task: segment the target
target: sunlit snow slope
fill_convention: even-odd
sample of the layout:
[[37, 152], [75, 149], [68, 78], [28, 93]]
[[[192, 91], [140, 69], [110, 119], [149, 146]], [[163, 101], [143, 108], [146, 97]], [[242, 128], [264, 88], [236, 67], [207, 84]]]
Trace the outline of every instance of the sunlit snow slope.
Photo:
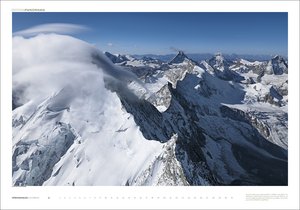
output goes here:
[[[104, 78], [126, 90], [126, 84], [116, 76], [123, 75], [120, 69], [112, 69], [108, 60], [92, 46], [69, 36], [50, 34], [52, 35], [40, 35], [27, 39], [20, 37], [13, 37], [13, 88], [14, 104], [19, 107], [13, 110], [13, 185], [132, 185], [138, 180], [140, 184], [158, 184], [159, 179], [163, 174], [164, 167], [163, 156], [169, 156], [165, 153], [167, 145], [156, 141], [146, 140], [135, 123], [132, 116], [124, 110], [116, 93], [105, 88]], [[146, 172], [151, 166], [156, 168], [156, 178], [152, 180], [148, 178]], [[102, 68], [93, 61], [95, 56], [99, 57], [98, 62], [102, 62]], [[171, 167], [181, 170], [179, 164], [175, 163]], [[179, 179], [176, 184], [183, 184], [184, 180]], [[131, 78], [130, 73], [126, 77]]]
[[105, 55], [93, 46], [70, 36], [51, 34], [41, 34], [30, 38], [13, 36], [13, 84], [12, 97], [13, 101], [12, 122], [13, 129], [12, 174], [14, 186], [47, 185], [226, 185], [287, 185], [288, 127], [287, 123], [288, 89], [287, 79], [288, 71], [287, 62], [280, 56], [274, 57], [271, 61], [259, 62], [252, 62], [244, 60], [234, 61], [226, 60], [220, 53], [208, 60], [199, 62], [189, 59], [183, 52], [179, 52], [170, 63], [146, 57], [139, 59], [126, 55], [116, 55], [106, 52]]

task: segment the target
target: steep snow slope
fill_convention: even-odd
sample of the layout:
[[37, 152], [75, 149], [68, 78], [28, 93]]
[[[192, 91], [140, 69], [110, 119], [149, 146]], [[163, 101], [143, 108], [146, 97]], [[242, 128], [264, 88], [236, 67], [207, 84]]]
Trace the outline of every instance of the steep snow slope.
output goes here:
[[[114, 69], [96, 49], [81, 41], [71, 37], [51, 34], [53, 35], [41, 35], [28, 39], [13, 37], [13, 57], [14, 61], [13, 72], [14, 92], [19, 92], [18, 96], [21, 106], [13, 110], [13, 185], [119, 185], [134, 184], [134, 180], [141, 180], [140, 175], [145, 177], [145, 171], [149, 168], [160, 167], [155, 179], [160, 180], [165, 170], [163, 164], [166, 145], [157, 141], [146, 140], [135, 123], [132, 116], [124, 110], [116, 93], [110, 91], [121, 88], [126, 95], [133, 94], [118, 77], [126, 74], [119, 69]], [[180, 170], [181, 166], [175, 162], [172, 166], [175, 170]], [[149, 177], [147, 183], [159, 183]], [[183, 184], [187, 183], [177, 178], [176, 184]], [[97, 54], [98, 61], [93, 60]], [[105, 89], [108, 84], [111, 90]], [[130, 77], [132, 75], [128, 74], [124, 76]], [[106, 85], [103, 80], [107, 80]]]
[[[182, 164], [186, 176], [190, 183], [196, 184], [205, 184], [203, 177], [208, 178], [210, 184], [216, 184], [249, 185], [256, 184], [277, 185], [286, 184], [287, 178], [287, 109], [283, 98], [278, 91], [286, 81], [284, 75], [262, 75], [260, 84], [253, 80], [253, 84], [243, 81], [237, 82], [231, 81], [239, 77], [225, 78], [215, 74], [216, 66], [214, 68], [204, 61], [201, 65], [190, 63], [186, 55], [182, 62], [170, 65], [170, 69], [163, 72], [163, 77], [170, 83], [165, 85], [148, 99], [162, 113], [162, 117], [178, 135], [178, 139], [185, 139], [185, 141], [177, 141], [177, 158]], [[243, 61], [246, 65], [262, 65], [258, 62], [248, 63]], [[272, 171], [276, 178], [269, 176], [267, 170]], [[194, 156], [198, 155], [197, 161], [189, 162]], [[214, 60], [225, 62], [219, 55]], [[191, 151], [191, 147], [198, 148], [196, 154]], [[228, 64], [223, 70], [233, 72], [228, 69]], [[259, 77], [257, 73], [252, 73], [254, 77]], [[204, 135], [198, 136], [196, 130]], [[250, 75], [250, 71], [242, 75]], [[165, 109], [161, 109], [160, 105], [164, 105]], [[201, 174], [200, 179], [197, 178], [197, 174]], [[201, 146], [194, 145], [197, 141]], [[168, 129], [162, 128], [162, 133]], [[196, 173], [196, 169], [203, 170]], [[211, 171], [205, 174], [204, 170]], [[195, 136], [190, 139], [189, 135]], [[255, 165], [257, 161], [261, 163]]]
[[[210, 62], [203, 61], [200, 65], [189, 59], [183, 52], [179, 52], [177, 56], [168, 64], [169, 68], [164, 70], [148, 71], [148, 75], [154, 78], [151, 82], [144, 80], [151, 96], [147, 100], [153, 104], [160, 112], [164, 112], [170, 106], [171, 96], [167, 83], [171, 83], [174, 89], [178, 81], [184, 80], [186, 73], [196, 74], [205, 71], [213, 75], [212, 80], [215, 85], [209, 86], [207, 81], [203, 78], [199, 84], [194, 87], [203, 96], [209, 97], [210, 96], [215, 97], [219, 93], [224, 94], [224, 90], [222, 84], [222, 79], [229, 82], [231, 86], [244, 92], [244, 96], [237, 101], [230, 104], [227, 103], [228, 99], [234, 98], [235, 93], [231, 89], [228, 95], [219, 100], [223, 103], [232, 106], [236, 103], [240, 104], [239, 109], [243, 110], [248, 117], [253, 119], [252, 125], [257, 127], [261, 134], [270, 141], [286, 149], [287, 147], [287, 111], [288, 95], [287, 74], [278, 75], [272, 74], [263, 74], [266, 70], [266, 62], [250, 62], [242, 59], [236, 62], [228, 61], [219, 53], [208, 61]], [[283, 107], [278, 109], [272, 105]], [[239, 69], [246, 68], [245, 72]], [[234, 64], [237, 68], [233, 71]], [[173, 63], [174, 59], [179, 62]], [[265, 113], [266, 107], [268, 111]], [[134, 68], [133, 72], [137, 71]], [[146, 60], [140, 62], [147, 62]]]
[[[193, 185], [285, 185], [287, 182], [287, 154], [285, 150], [271, 143], [262, 135], [264, 130], [260, 128], [260, 124], [249, 121], [248, 116], [239, 109], [233, 109], [230, 105], [240, 104], [244, 109], [248, 106], [242, 104], [245, 93], [243, 85], [238, 83], [233, 83], [219, 79], [199, 67], [195, 67], [191, 73], [186, 73], [183, 79], [178, 81], [175, 89], [170, 82], [167, 87], [171, 95], [171, 99], [170, 104], [166, 111], [159, 113], [146, 100], [138, 104], [133, 104], [125, 100], [121, 100], [127, 111], [133, 114], [135, 120], [141, 128], [142, 133], [149, 139], [158, 139], [163, 142], [167, 141], [174, 132], [178, 134], [178, 138], [176, 142], [176, 158], [181, 164], [186, 178], [189, 183]], [[154, 127], [155, 132], [149, 132], [149, 127]], [[256, 109], [260, 114], [259, 105]]]
[[[230, 104], [241, 104], [244, 94], [243, 87], [238, 84], [234, 86], [225, 81], [217, 80], [209, 74], [205, 72], [200, 77], [196, 75], [188, 74], [183, 81], [178, 82], [176, 89], [172, 90], [172, 99], [177, 100], [183, 108], [184, 112], [189, 115], [189, 119], [188, 123], [197, 127], [198, 131], [201, 130], [205, 137], [202, 141], [201, 149], [205, 158], [202, 158], [219, 183], [226, 184], [268, 184], [282, 184], [286, 183], [287, 175], [287, 166], [286, 162], [287, 154], [285, 150], [273, 144], [273, 139], [271, 144], [261, 133], [259, 126], [248, 121], [246, 116], [237, 110], [230, 109]], [[212, 94], [203, 94], [203, 89], [193, 88], [198, 86], [205, 87], [201, 84], [206, 83], [205, 91]], [[261, 113], [259, 105], [255, 110]], [[274, 179], [270, 174], [276, 174]], [[286, 126], [281, 130], [286, 131]], [[273, 113], [277, 112], [273, 109]], [[190, 140], [194, 141], [198, 138]]]
[[[230, 68], [233, 63], [218, 55], [206, 62], [199, 64], [189, 59], [183, 52], [179, 52], [172, 62], [164, 63], [150, 58], [132, 59], [114, 65], [106, 56], [114, 59], [113, 55], [107, 53], [105, 56], [92, 46], [80, 40], [67, 36], [48, 34], [26, 39], [19, 37], [13, 37], [13, 143], [12, 166], [13, 185], [245, 185], [287, 185], [287, 69], [281, 74], [265, 74], [265, 65], [241, 61], [244, 66], [261, 66], [262, 70], [258, 72], [251, 70], [244, 72]], [[250, 82], [246, 82], [250, 74], [254, 79]], [[125, 58], [118, 54], [117, 58]]]

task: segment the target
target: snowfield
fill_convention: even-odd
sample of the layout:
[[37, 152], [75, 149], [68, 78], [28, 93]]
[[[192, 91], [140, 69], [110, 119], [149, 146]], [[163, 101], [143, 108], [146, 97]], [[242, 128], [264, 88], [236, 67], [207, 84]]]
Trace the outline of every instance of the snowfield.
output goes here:
[[[104, 76], [103, 70], [91, 63], [91, 54], [98, 53], [96, 49], [87, 44], [68, 36], [53, 35], [40, 35], [34, 38], [26, 39], [19, 37], [14, 37], [14, 50], [13, 55], [14, 59], [13, 74], [14, 91], [23, 93], [18, 102], [24, 104], [13, 111], [13, 119], [24, 119], [19, 125], [15, 125], [13, 135], [15, 161], [13, 179], [15, 185], [124, 185], [139, 176], [163, 151], [163, 144], [159, 142], [146, 140], [135, 123], [132, 116], [122, 109], [121, 103], [116, 94], [105, 88], [103, 80]], [[42, 164], [47, 158], [47, 167]]]
[[251, 62], [241, 59], [238, 64], [227, 60], [219, 53], [209, 60], [200, 62], [191, 60], [181, 51], [168, 63], [149, 58], [137, 59], [127, 55], [114, 55], [107, 52], [103, 54], [100, 50], [85, 42], [67, 35], [47, 34], [40, 34], [30, 38], [13, 36], [13, 100], [12, 123], [13, 128], [12, 141], [12, 174], [14, 186], [47, 185], [91, 186], [96, 185], [242, 185], [287, 185], [288, 113], [288, 104], [287, 63], [278, 56], [267, 62]]

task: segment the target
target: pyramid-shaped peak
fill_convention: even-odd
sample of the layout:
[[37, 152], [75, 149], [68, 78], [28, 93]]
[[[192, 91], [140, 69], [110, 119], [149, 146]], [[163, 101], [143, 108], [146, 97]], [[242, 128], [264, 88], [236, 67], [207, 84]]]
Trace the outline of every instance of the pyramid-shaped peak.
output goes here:
[[179, 51], [177, 55], [168, 63], [171, 64], [176, 64], [181, 63], [185, 61], [185, 59], [189, 59], [184, 53], [183, 51]]
[[188, 58], [183, 51], [178, 51], [178, 53], [175, 58], [177, 57], [181, 57]]
[[178, 54], [178, 55], [185, 56], [184, 52], [183, 51], [179, 51]]

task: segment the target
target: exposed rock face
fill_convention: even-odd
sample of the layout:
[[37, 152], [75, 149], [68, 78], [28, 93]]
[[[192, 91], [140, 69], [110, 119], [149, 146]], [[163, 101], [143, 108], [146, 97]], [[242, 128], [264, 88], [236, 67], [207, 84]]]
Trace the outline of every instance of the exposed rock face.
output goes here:
[[[74, 142], [76, 138], [75, 134], [74, 134], [70, 125], [60, 122], [45, 122], [48, 123], [53, 124], [53, 130], [44, 129], [42, 136], [37, 139], [25, 139], [18, 142], [16, 144], [13, 148], [14, 154], [13, 152], [12, 162], [13, 172], [19, 171], [18, 175], [15, 179], [13, 184], [17, 186], [32, 185], [42, 185], [51, 175], [53, 166], [55, 165], [66, 152]], [[15, 127], [22, 126], [26, 126], [24, 129], [27, 127], [28, 133], [30, 130], [29, 124], [36, 123], [48, 121], [48, 119], [60, 113], [54, 113], [50, 111], [43, 112], [41, 108], [40, 112], [38, 112], [34, 115], [39, 115], [29, 119], [26, 123], [24, 122], [18, 124], [14, 124]], [[46, 142], [51, 142], [51, 144], [47, 144]]]
[[126, 61], [130, 61], [129, 60], [126, 56], [118, 55], [114, 55], [108, 52], [105, 52], [105, 55], [114, 63], [121, 63]]
[[[162, 142], [168, 141], [175, 132], [178, 136], [176, 143], [176, 158], [181, 164], [183, 172], [189, 184], [194, 185], [240, 185], [272, 185], [278, 183], [281, 185], [286, 183], [287, 179], [285, 172], [287, 168], [286, 162], [287, 154], [284, 149], [271, 143], [267, 140], [270, 136], [270, 131], [268, 126], [254, 116], [237, 109], [234, 109], [207, 101], [207, 104], [194, 99], [186, 95], [186, 90], [200, 99], [210, 97], [192, 88], [194, 84], [190, 81], [195, 80], [200, 84], [207, 81], [202, 78], [198, 78], [196, 74], [186, 74], [186, 76], [182, 81], [178, 81], [175, 89], [170, 83], [168, 87], [171, 94], [171, 100], [169, 108], [163, 113], [157, 112], [148, 101], [143, 101], [138, 104], [132, 104], [123, 97], [123, 104], [128, 112], [132, 113], [144, 136], [148, 139], [158, 139]], [[261, 164], [257, 168], [252, 165], [250, 167], [246, 166], [250, 160], [244, 156], [248, 155], [248, 151], [252, 151], [251, 158], [259, 160]], [[277, 175], [279, 180], [271, 180], [263, 165], [268, 163], [272, 164], [272, 168], [267, 168]], [[255, 154], [254, 150], [263, 150], [275, 157], [280, 159], [278, 168], [276, 165], [277, 160], [261, 154]], [[217, 164], [226, 166], [226, 170], [216, 170], [216, 165], [212, 164], [213, 158], [220, 163]], [[212, 123], [218, 126], [211, 130], [207, 128], [207, 123]], [[211, 151], [212, 144], [217, 148], [224, 148], [221, 150]], [[235, 162], [234, 166], [228, 162]], [[225, 159], [219, 158], [226, 155]], [[238, 164], [241, 169], [236, 169]], [[220, 106], [220, 112], [217, 110]]]
[[168, 85], [166, 84], [158, 91], [150, 97], [147, 100], [151, 103], [157, 108], [159, 109], [159, 107], [164, 107], [163, 111], [164, 110], [166, 109], [170, 106], [171, 98], [171, 94], [169, 90]]
[[[93, 68], [93, 72], [98, 72], [103, 67], [107, 77], [96, 81], [91, 92], [85, 87], [74, 93], [76, 97], [70, 99], [71, 91], [66, 86], [56, 94], [44, 96], [36, 105], [25, 101], [21, 103], [18, 97], [20, 93], [13, 93], [13, 148], [12, 163], [13, 185], [17, 186], [46, 185], [256, 185], [288, 185], [287, 135], [288, 131], [287, 96], [288, 92], [287, 81], [287, 63], [280, 57], [274, 57], [270, 62], [254, 64], [243, 61], [240, 65], [250, 66], [241, 71], [232, 69], [233, 62], [225, 60], [220, 53], [208, 61], [200, 64], [189, 59], [182, 51], [168, 64], [147, 57], [141, 60], [105, 53], [118, 67], [112, 72], [112, 63], [103, 59], [88, 67]], [[94, 56], [101, 58], [97, 52]], [[139, 91], [143, 94], [135, 94]]]
[[[176, 157], [176, 142], [179, 136], [175, 135], [163, 146], [163, 151], [147, 169], [131, 183], [128, 182], [128, 185], [153, 185], [153, 184], [160, 186], [185, 186], [190, 185], [185, 176], [181, 165], [178, 161]], [[161, 170], [162, 176], [158, 176], [157, 170]], [[160, 167], [156, 168], [158, 164]], [[154, 179], [154, 183], [153, 182]]]
[[284, 73], [288, 73], [288, 66], [286, 62], [283, 58], [283, 57], [277, 55], [268, 62], [266, 69], [266, 73], [270, 74], [281, 75]]
[[232, 65], [232, 63], [226, 60], [222, 55], [223, 54], [218, 53], [212, 58], [208, 61], [208, 63], [213, 70], [214, 74], [221, 79], [230, 81], [234, 81], [239, 82], [245, 79], [244, 78], [244, 77], [233, 71], [229, 69], [230, 65]]
[[168, 63], [171, 64], [177, 64], [182, 63], [186, 60], [188, 60], [188, 58], [184, 53], [183, 51], [179, 51], [177, 55]]
[[270, 132], [268, 126], [267, 126], [262, 122], [261, 122], [254, 116], [250, 115], [250, 113], [247, 113], [241, 110], [227, 107], [228, 106], [221, 106], [220, 109], [221, 113], [223, 117], [227, 117], [233, 120], [242, 122], [250, 124], [258, 130], [261, 135], [265, 138], [267, 138], [270, 136]]

